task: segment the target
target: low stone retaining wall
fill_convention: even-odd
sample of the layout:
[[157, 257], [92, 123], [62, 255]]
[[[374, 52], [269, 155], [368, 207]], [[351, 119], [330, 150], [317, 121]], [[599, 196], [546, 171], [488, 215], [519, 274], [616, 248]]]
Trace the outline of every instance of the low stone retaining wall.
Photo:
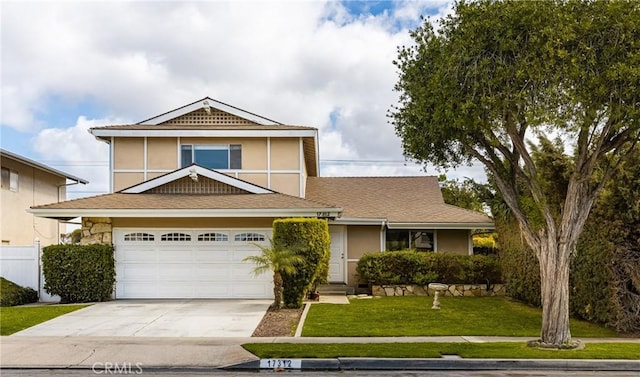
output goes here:
[[[451, 284], [448, 290], [441, 292], [441, 296], [459, 296], [472, 297], [495, 296], [505, 296], [505, 288], [503, 284], [491, 284], [488, 288], [486, 284]], [[435, 291], [427, 286], [413, 285], [372, 285], [372, 296], [433, 296]]]

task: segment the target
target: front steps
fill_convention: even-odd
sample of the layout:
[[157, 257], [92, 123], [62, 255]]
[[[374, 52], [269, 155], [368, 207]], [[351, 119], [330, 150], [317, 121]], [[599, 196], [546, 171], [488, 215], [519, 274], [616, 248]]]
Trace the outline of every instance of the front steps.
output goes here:
[[349, 295], [353, 295], [355, 292], [355, 288], [342, 283], [333, 283], [325, 285], [321, 285], [316, 288], [321, 297], [324, 295], [340, 295], [344, 296]]

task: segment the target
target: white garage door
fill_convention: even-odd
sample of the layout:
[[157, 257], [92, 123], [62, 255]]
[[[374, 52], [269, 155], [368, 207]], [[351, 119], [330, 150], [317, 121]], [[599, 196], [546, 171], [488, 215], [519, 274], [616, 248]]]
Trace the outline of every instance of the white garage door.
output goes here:
[[116, 228], [113, 232], [115, 248], [116, 270], [116, 298], [272, 298], [272, 275], [268, 273], [257, 276], [251, 274], [256, 264], [241, 261], [248, 255], [259, 255], [260, 251], [253, 243], [268, 245], [271, 229], [148, 229]]

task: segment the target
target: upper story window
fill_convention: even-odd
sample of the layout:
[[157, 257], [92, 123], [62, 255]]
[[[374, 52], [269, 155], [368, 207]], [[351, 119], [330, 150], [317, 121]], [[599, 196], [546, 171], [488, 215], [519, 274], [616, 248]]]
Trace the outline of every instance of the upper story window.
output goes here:
[[18, 191], [19, 176], [17, 171], [11, 170], [7, 168], [1, 167], [1, 188], [12, 191]]
[[241, 169], [241, 162], [242, 156], [241, 145], [197, 145], [183, 144], [181, 147], [181, 168], [195, 163], [201, 166], [212, 169]]

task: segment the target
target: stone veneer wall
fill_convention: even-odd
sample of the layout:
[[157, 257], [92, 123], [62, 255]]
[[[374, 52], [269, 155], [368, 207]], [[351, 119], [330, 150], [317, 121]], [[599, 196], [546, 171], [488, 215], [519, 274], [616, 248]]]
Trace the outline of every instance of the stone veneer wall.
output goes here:
[[82, 217], [82, 233], [81, 244], [112, 244], [112, 227], [111, 218], [97, 217], [87, 217], [89, 218]]
[[[486, 284], [451, 284], [448, 289], [440, 294], [444, 296], [463, 296], [470, 297], [493, 296], [505, 296], [505, 288], [503, 284], [491, 284], [488, 290]], [[372, 296], [433, 296], [435, 291], [427, 286], [413, 285], [372, 285]]]

